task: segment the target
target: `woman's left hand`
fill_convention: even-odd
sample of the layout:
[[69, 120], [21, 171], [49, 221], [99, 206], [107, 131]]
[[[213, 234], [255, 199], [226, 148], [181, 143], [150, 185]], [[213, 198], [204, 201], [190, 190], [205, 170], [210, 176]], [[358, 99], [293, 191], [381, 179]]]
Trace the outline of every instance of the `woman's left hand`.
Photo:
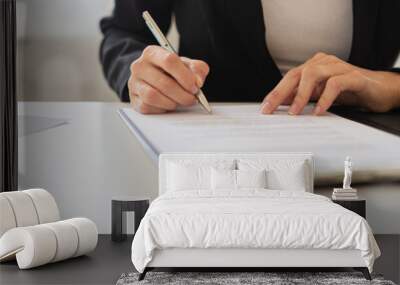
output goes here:
[[335, 102], [347, 105], [357, 105], [375, 112], [386, 112], [393, 108], [400, 106], [400, 74], [389, 72], [367, 70], [350, 64], [334, 56], [318, 53], [303, 64], [289, 71], [269, 94], [265, 98], [261, 107], [262, 114], [271, 114], [282, 104], [290, 104], [289, 114], [294, 115], [300, 114], [309, 101], [317, 101], [313, 112], [314, 116], [322, 114]]

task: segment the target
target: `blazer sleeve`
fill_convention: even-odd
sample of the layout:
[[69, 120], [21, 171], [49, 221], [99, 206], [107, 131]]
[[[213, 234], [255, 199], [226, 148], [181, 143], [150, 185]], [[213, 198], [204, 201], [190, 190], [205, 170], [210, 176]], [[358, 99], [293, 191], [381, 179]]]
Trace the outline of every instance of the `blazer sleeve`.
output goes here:
[[127, 85], [130, 75], [130, 66], [133, 61], [139, 58], [144, 48], [149, 45], [157, 44], [151, 33], [148, 30], [142, 17], [142, 12], [148, 10], [155, 19], [163, 32], [167, 33], [171, 23], [173, 0], [115, 0], [115, 6], [112, 15], [101, 20], [100, 24], [100, 28], [103, 34], [103, 38], [100, 49], [100, 59], [103, 69], [104, 74], [111, 88], [115, 91], [122, 101], [129, 101], [129, 97]]
[[377, 28], [378, 32], [376, 36], [377, 50], [376, 57], [378, 68], [389, 71], [393, 72], [400, 73], [400, 67], [393, 67], [393, 65], [396, 61], [400, 54], [400, 17], [397, 16], [400, 12], [400, 0], [386, 0], [384, 1], [379, 1]]

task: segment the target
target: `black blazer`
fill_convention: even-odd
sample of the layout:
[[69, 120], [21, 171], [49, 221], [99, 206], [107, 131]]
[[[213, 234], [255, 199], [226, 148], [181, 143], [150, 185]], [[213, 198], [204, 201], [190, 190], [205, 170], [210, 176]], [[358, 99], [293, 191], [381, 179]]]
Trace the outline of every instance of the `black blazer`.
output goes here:
[[[178, 30], [180, 34], [180, 43], [179, 54], [185, 56], [206, 61], [211, 68], [203, 89], [209, 101], [252, 101], [259, 102], [281, 80], [281, 75], [267, 49], [265, 42], [265, 28], [261, 4], [259, 0], [240, 1], [236, 0], [115, 0], [115, 7], [112, 16], [105, 18], [101, 21], [101, 29], [104, 35], [100, 52], [104, 73], [110, 85], [117, 93], [123, 101], [129, 101], [127, 82], [130, 75], [130, 64], [141, 55], [142, 50], [148, 45], [157, 43], [143, 21], [142, 12], [148, 9], [164, 33], [168, 31], [171, 21], [171, 14], [175, 15]], [[400, 0], [353, 0], [353, 39], [349, 62], [355, 65], [374, 70], [390, 70], [399, 54], [400, 46]]]

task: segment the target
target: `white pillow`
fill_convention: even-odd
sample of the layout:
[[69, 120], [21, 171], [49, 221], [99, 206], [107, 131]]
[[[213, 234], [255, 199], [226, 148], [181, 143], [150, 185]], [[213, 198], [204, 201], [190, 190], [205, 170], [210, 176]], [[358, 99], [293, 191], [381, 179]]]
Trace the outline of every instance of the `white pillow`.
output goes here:
[[266, 188], [266, 179], [265, 170], [253, 170], [249, 171], [241, 170], [235, 170], [217, 169], [213, 168], [211, 171], [211, 189], [214, 190], [224, 189], [237, 190], [244, 188]]
[[167, 177], [166, 181], [167, 185], [167, 191], [181, 191], [197, 189], [198, 190], [211, 190], [211, 168], [222, 169], [234, 169], [235, 165], [235, 161], [233, 160], [228, 161], [222, 160], [211, 161], [207, 160], [197, 160], [192, 161], [188, 160], [179, 160], [175, 161], [172, 161], [167, 164]]
[[211, 170], [211, 189], [213, 190], [224, 189], [228, 189], [233, 190], [231, 189], [236, 189], [236, 170], [217, 169], [213, 168]]
[[243, 188], [266, 188], [267, 184], [266, 169], [261, 169], [263, 170], [236, 170], [236, 175], [237, 187], [238, 189]]
[[306, 191], [310, 189], [309, 172], [310, 170], [306, 161], [302, 160], [291, 159], [279, 160], [262, 160], [241, 159], [237, 161], [239, 170], [257, 170], [265, 169], [267, 177], [267, 187], [265, 188], [276, 190], [301, 191]]

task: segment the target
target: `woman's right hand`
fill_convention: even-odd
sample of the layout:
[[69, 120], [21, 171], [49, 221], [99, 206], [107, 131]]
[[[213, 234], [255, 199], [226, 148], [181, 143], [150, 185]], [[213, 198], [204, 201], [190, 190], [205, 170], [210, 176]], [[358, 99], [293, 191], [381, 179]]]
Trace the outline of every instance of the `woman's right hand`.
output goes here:
[[131, 103], [134, 109], [144, 114], [158, 114], [174, 110], [179, 106], [190, 106], [196, 103], [195, 95], [202, 86], [209, 71], [209, 67], [204, 61], [191, 59], [179, 56], [166, 50], [159, 46], [148, 46], [144, 50], [141, 56], [131, 64], [131, 75], [128, 84], [129, 94]]

